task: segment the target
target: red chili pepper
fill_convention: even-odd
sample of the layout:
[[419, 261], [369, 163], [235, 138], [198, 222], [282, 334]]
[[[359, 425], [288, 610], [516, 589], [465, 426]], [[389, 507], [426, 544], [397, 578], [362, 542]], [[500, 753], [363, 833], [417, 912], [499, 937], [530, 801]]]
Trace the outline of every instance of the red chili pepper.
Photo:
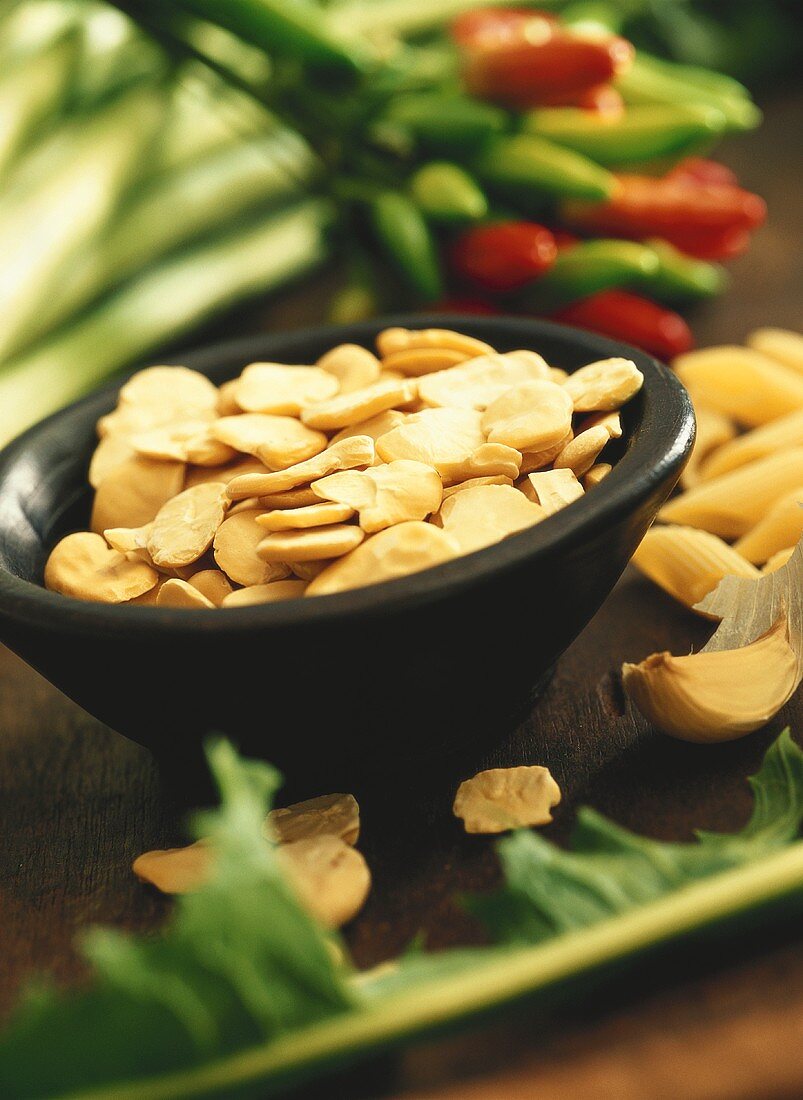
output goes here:
[[484, 300], [466, 297], [447, 297], [430, 306], [425, 307], [427, 312], [462, 313], [476, 315], [496, 315], [501, 312], [496, 306]]
[[701, 157], [688, 157], [677, 164], [668, 174], [668, 178], [685, 180], [700, 183], [721, 184], [738, 186], [738, 179], [736, 175], [730, 168], [715, 161]]
[[573, 95], [557, 95], [553, 98], [546, 95], [542, 101], [542, 106], [567, 106], [576, 107], [593, 112], [608, 119], [621, 117], [625, 110], [624, 100], [618, 90], [610, 84], [600, 84], [585, 89], [581, 92]]
[[530, 33], [527, 38], [512, 37], [509, 41], [488, 47], [481, 45], [467, 49], [464, 76], [469, 92], [513, 109], [533, 107], [546, 103], [564, 102], [621, 74], [631, 65], [634, 51], [632, 45], [624, 39], [611, 35], [592, 39], [543, 22], [538, 40]]
[[596, 233], [639, 239], [654, 236], [662, 237], [673, 243], [693, 239], [699, 235], [745, 232], [762, 224], [766, 215], [766, 205], [761, 197], [730, 184], [700, 183], [670, 177], [656, 178], [620, 174], [618, 189], [613, 198], [599, 205], [571, 200], [563, 205], [563, 214], [568, 223]]
[[554, 314], [554, 319], [632, 344], [663, 360], [669, 360], [691, 349], [694, 345], [694, 338], [684, 319], [675, 312], [665, 309], [642, 297], [621, 290], [611, 290], [599, 293], [562, 309]]
[[536, 9], [535, 8], [482, 8], [465, 12], [455, 18], [451, 25], [451, 36], [462, 47], [492, 46], [508, 42], [516, 37], [524, 37], [539, 30], [538, 22], [553, 26], [558, 25], [558, 19], [554, 14]]
[[738, 257], [748, 250], [751, 240], [749, 231], [738, 229], [727, 229], [708, 232], [703, 230], [691, 231], [686, 234], [679, 231], [673, 234], [671, 242], [678, 249], [698, 259], [712, 261], [724, 261]]
[[451, 262], [453, 269], [462, 279], [487, 291], [500, 293], [518, 289], [540, 276], [551, 267], [557, 254], [557, 246], [552, 232], [540, 224], [523, 221], [512, 221], [475, 227], [462, 234], [452, 247]]
[[581, 238], [563, 229], [557, 228], [552, 228], [551, 231], [555, 240], [556, 245], [559, 251], [564, 248], [570, 247], [578, 243]]

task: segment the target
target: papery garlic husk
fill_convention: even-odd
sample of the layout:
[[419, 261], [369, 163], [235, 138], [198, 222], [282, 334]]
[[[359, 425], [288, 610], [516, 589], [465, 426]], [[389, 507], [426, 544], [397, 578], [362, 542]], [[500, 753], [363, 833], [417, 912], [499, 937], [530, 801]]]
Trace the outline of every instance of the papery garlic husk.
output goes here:
[[767, 632], [750, 644], [739, 649], [697, 653], [679, 658], [665, 652], [652, 654], [639, 664], [624, 664], [622, 671], [624, 688], [644, 717], [665, 734], [682, 740], [699, 743], [717, 743], [736, 739], [758, 729], [773, 717], [790, 698], [798, 684], [797, 657], [789, 642], [788, 621], [783, 614]]

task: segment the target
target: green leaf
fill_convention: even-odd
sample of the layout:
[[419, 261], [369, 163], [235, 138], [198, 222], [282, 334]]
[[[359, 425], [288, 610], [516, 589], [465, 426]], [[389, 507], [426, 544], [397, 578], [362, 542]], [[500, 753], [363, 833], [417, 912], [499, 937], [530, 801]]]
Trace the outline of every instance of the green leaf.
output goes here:
[[335, 969], [327, 937], [296, 900], [280, 872], [272, 849], [261, 834], [265, 810], [279, 784], [279, 774], [267, 764], [240, 760], [228, 743], [211, 743], [207, 755], [222, 796], [221, 810], [198, 818], [199, 835], [209, 836], [218, 854], [212, 880], [200, 891], [180, 897], [164, 934], [157, 938], [136, 938], [114, 930], [94, 930], [83, 940], [84, 953], [94, 967], [96, 981], [89, 992], [69, 998], [42, 988], [25, 1003], [0, 1047], [0, 1094], [22, 1098], [58, 1094], [80, 1087], [139, 1078], [213, 1060], [347, 1010], [357, 1002], [347, 985], [345, 968]]
[[534, 833], [520, 832], [500, 843], [506, 888], [472, 903], [495, 933], [496, 945], [424, 954], [417, 943], [399, 959], [359, 975], [332, 961], [331, 941], [295, 901], [262, 834], [263, 816], [280, 780], [269, 765], [241, 760], [226, 742], [211, 744], [207, 753], [223, 799], [219, 810], [197, 818], [197, 833], [209, 837], [217, 852], [214, 877], [197, 893], [178, 898], [172, 920], [160, 936], [148, 938], [97, 930], [84, 940], [84, 949], [94, 968], [94, 981], [86, 992], [66, 997], [44, 988], [30, 993], [0, 1045], [0, 1095], [21, 1099], [69, 1095], [74, 1100], [172, 1100], [195, 1097], [280, 1094], [290, 1084], [521, 996], [548, 995], [559, 984], [693, 930], [736, 923], [750, 910], [803, 903], [803, 844], [792, 845], [803, 815], [803, 754], [786, 731], [767, 752], [762, 768], [751, 781], [756, 801], [749, 823], [736, 835], [701, 833], [696, 844], [668, 844], [640, 838], [588, 809], [581, 811], [570, 851], [561, 850]]
[[568, 852], [532, 832], [521, 830], [498, 843], [506, 884], [495, 894], [467, 898], [467, 906], [486, 926], [497, 943], [536, 943], [564, 932], [576, 930], [655, 900], [695, 881], [766, 855], [796, 839], [803, 820], [803, 752], [792, 740], [787, 728], [768, 751], [760, 771], [749, 780], [756, 798], [752, 815], [744, 829], [734, 835], [699, 831], [697, 844], [666, 843], [639, 837], [586, 807], [580, 809]]

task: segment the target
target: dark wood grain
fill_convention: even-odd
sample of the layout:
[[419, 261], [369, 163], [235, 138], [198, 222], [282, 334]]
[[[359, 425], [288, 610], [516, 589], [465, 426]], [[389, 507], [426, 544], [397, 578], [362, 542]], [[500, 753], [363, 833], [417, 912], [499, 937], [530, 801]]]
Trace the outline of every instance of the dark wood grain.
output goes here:
[[[499, 875], [489, 840], [464, 836], [449, 810], [456, 783], [482, 765], [535, 762], [551, 767], [565, 794], [549, 836], [565, 838], [577, 803], [588, 802], [624, 824], [656, 838], [689, 839], [694, 828], [733, 829], [743, 821], [751, 805], [744, 777], [755, 769], [770, 738], [787, 721], [803, 735], [803, 698], [794, 699], [767, 731], [733, 744], [708, 749], [660, 739], [623, 706], [613, 673], [620, 663], [664, 647], [680, 653], [704, 642], [710, 628], [686, 613], [631, 571], [566, 655], [528, 721], [487, 758], [470, 751], [397, 792], [357, 790], [363, 804], [363, 848], [374, 872], [375, 890], [347, 937], [359, 965], [370, 965], [395, 954], [420, 931], [432, 948], [475, 941], [479, 933], [451, 900], [459, 891], [488, 889]], [[335, 1089], [334, 1094], [465, 1098], [518, 1097], [718, 1100], [788, 1098], [803, 1096], [803, 948], [792, 929], [780, 929], [701, 959], [686, 956], [639, 976], [602, 998], [537, 1016], [523, 1009], [461, 1037], [420, 1045]], [[183, 807], [193, 799], [192, 789], [167, 788], [147, 753], [92, 720], [6, 650], [0, 658], [0, 1010], [7, 1014], [25, 977], [40, 969], [67, 985], [81, 981], [82, 969], [71, 943], [79, 929], [98, 921], [136, 930], [155, 928], [168, 910], [165, 901], [133, 880], [129, 863], [140, 851], [179, 840]], [[800, 150], [793, 147], [803, 128], [803, 96], [789, 94], [770, 106], [762, 133], [730, 144], [725, 157], [770, 202], [771, 218], [750, 254], [734, 266], [734, 285], [727, 297], [698, 310], [694, 322], [701, 343], [735, 342], [759, 324], [800, 326], [800, 251], [803, 211], [796, 182]], [[258, 318], [259, 323], [302, 323], [310, 314], [309, 296], [290, 295]], [[295, 777], [294, 790], [305, 793], [303, 777]]]

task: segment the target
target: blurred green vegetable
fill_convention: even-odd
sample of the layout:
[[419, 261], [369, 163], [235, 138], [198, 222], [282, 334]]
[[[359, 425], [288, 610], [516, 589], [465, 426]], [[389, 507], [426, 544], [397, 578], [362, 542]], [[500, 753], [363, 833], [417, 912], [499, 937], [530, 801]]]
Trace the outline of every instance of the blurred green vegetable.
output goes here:
[[403, 194], [388, 191], [381, 194], [370, 205], [371, 220], [378, 243], [406, 281], [425, 302], [437, 299], [442, 293], [440, 268], [434, 241], [424, 218], [415, 204]]
[[619, 118], [599, 117], [585, 110], [568, 107], [542, 108], [529, 112], [525, 117], [525, 129], [576, 151], [609, 168], [660, 158], [685, 156], [707, 146], [726, 129], [726, 117], [719, 109], [692, 105], [667, 105], [633, 106]]
[[227, 235], [187, 249], [142, 275], [96, 305], [94, 309], [15, 360], [0, 373], [0, 442], [6, 442], [26, 426], [82, 395], [121, 367], [138, 361], [165, 344], [172, 343], [217, 312], [241, 300], [281, 286], [321, 262], [327, 251], [326, 236], [333, 219], [333, 209], [327, 201], [313, 198], [279, 213], [253, 214]]
[[597, 239], [580, 243], [560, 250], [554, 263], [546, 274], [522, 291], [518, 299], [519, 304], [529, 309], [537, 309], [550, 312], [574, 300], [585, 298], [604, 290], [635, 284], [643, 286], [659, 273], [660, 263], [656, 252], [648, 246], [629, 241]]
[[706, 105], [721, 113], [728, 127], [735, 130], [753, 129], [761, 121], [761, 112], [752, 102], [746, 89], [733, 79], [695, 66], [679, 65], [638, 53], [630, 70], [618, 79], [617, 86], [628, 102], [635, 104]]
[[[0, 169], [5, 177], [0, 209], [0, 383], [24, 395], [23, 371], [29, 368], [39, 390], [43, 371], [49, 392], [30, 401], [42, 413], [125, 364], [169, 341], [238, 297], [279, 286], [282, 278], [333, 253], [375, 252], [385, 264], [361, 259], [337, 291], [330, 311], [337, 318], [362, 316], [384, 299], [415, 306], [441, 299], [446, 256], [457, 228], [534, 219], [560, 236], [560, 220], [574, 201], [613, 203], [626, 177], [608, 170], [625, 168], [643, 175], [646, 189], [667, 164], [708, 145], [723, 131], [753, 126], [760, 116], [743, 87], [730, 78], [639, 54], [627, 73], [633, 49], [608, 31], [642, 26], [649, 0], [629, 0], [612, 14], [600, 0], [545, 0], [532, 6], [567, 12], [568, 23], [554, 35], [580, 58], [582, 33], [609, 35], [601, 51], [628, 104], [610, 83], [594, 87], [582, 66], [565, 71], [558, 97], [541, 72], [537, 98], [518, 100], [546, 105], [523, 115], [468, 94], [471, 47], [448, 22], [468, 8], [508, 8], [507, 0], [265, 0], [114, 0], [20, 0], [0, 8]], [[662, 243], [588, 241], [562, 252], [546, 276], [537, 265], [520, 297], [525, 308], [553, 309], [598, 291], [632, 286], [669, 302], [712, 294], [724, 284], [720, 268], [693, 261]], [[338, 232], [310, 231], [272, 264], [248, 247], [247, 230], [279, 237], [283, 205], [318, 196]], [[147, 289], [182, 273], [188, 282], [172, 321], [157, 308]], [[726, 256], [743, 249], [764, 208], [755, 200], [756, 217], [737, 240], [691, 241], [701, 256]], [[705, 187], [699, 173], [717, 169], [699, 160], [680, 165], [685, 195]], [[213, 258], [220, 285], [193, 274], [196, 257]], [[514, 35], [521, 11], [499, 11], [491, 19]], [[532, 82], [526, 66], [513, 66], [512, 79]], [[15, 398], [20, 427], [34, 415]], [[60, 353], [63, 376], [57, 383], [52, 348]], [[109, 318], [136, 331], [111, 332]], [[671, 239], [686, 248], [683, 224]], [[535, 16], [541, 31], [556, 24]]]
[[0, 80], [0, 176], [4, 177], [18, 154], [33, 143], [44, 125], [59, 118], [69, 97], [78, 55], [77, 35], [68, 32], [45, 48], [33, 66], [19, 59]]
[[612, 192], [615, 180], [605, 169], [579, 153], [530, 134], [522, 134], [492, 139], [471, 164], [479, 179], [504, 197], [517, 201], [526, 207], [528, 194], [534, 191], [536, 202], [539, 196], [569, 196], [591, 200], [605, 200]]
[[452, 163], [439, 161], [425, 164], [415, 172], [410, 181], [410, 189], [412, 196], [424, 214], [435, 221], [448, 224], [476, 221], [485, 217], [488, 211], [488, 203], [485, 195], [475, 180], [462, 168]]

